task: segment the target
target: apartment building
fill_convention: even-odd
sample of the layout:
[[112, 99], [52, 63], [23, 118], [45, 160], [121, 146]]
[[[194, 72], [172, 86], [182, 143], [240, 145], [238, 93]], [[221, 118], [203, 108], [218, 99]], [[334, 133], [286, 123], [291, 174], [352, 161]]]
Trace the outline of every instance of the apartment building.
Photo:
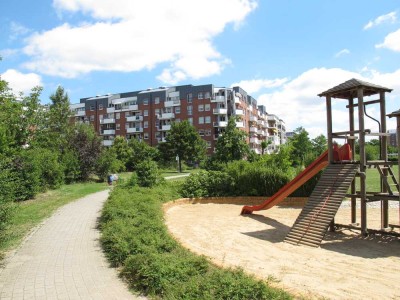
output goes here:
[[75, 122], [83, 122], [92, 124], [98, 133], [102, 137], [104, 146], [111, 146], [115, 137], [122, 136], [128, 139], [138, 139], [146, 142], [153, 147], [164, 141], [172, 123], [187, 120], [198, 130], [200, 136], [206, 141], [209, 155], [213, 152], [219, 135], [224, 131], [231, 116], [237, 116], [236, 126], [249, 134], [248, 141], [251, 148], [257, 153], [261, 153], [261, 142], [270, 139], [269, 152], [276, 151], [280, 144], [284, 143], [285, 131], [284, 122], [274, 115], [269, 115], [266, 111], [264, 106], [257, 106], [257, 101], [249, 95], [241, 87], [225, 88], [208, 84], [199, 86], [187, 85], [149, 89], [139, 91], [82, 98], [79, 103], [70, 105], [74, 115]]

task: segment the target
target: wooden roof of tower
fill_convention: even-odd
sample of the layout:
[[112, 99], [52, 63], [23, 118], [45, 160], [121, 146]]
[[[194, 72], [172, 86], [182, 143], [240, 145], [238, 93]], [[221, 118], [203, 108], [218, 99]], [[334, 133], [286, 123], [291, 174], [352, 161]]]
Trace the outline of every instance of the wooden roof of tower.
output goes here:
[[398, 110], [393, 112], [387, 115], [387, 116], [391, 118], [392, 117], [396, 117], [400, 116], [400, 109]]
[[363, 88], [363, 96], [370, 96], [382, 92], [391, 92], [392, 89], [377, 85], [353, 78], [326, 91], [317, 95], [321, 97], [324, 96], [329, 96], [335, 98], [348, 99], [357, 97], [357, 89], [361, 87]]

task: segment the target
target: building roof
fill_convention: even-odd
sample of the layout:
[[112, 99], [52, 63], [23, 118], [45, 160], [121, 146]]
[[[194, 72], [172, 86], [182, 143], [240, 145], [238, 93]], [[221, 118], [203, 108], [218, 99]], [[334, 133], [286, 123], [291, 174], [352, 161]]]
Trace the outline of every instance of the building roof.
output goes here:
[[340, 98], [344, 99], [355, 98], [357, 97], [357, 89], [361, 87], [363, 90], [363, 96], [370, 96], [376, 94], [380, 92], [390, 92], [393, 90], [388, 88], [353, 78], [326, 91], [318, 94], [319, 97], [326, 96], [330, 96], [336, 98]]
[[387, 115], [388, 116], [391, 118], [392, 117], [399, 117], [400, 115], [400, 109], [398, 110], [393, 112]]

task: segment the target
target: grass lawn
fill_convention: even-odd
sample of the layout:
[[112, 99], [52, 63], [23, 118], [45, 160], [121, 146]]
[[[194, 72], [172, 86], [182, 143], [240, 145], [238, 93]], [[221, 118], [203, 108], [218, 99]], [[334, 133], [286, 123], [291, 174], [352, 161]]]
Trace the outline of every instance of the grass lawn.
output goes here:
[[5, 252], [19, 245], [21, 241], [29, 232], [33, 228], [43, 220], [51, 215], [58, 208], [70, 202], [85, 196], [108, 188], [107, 183], [99, 183], [90, 182], [86, 183], [80, 183], [68, 185], [65, 185], [58, 189], [39, 194], [34, 199], [21, 202], [17, 204], [18, 206], [16, 211], [10, 223], [5, 232], [6, 239], [2, 242], [0, 242], [0, 258], [1, 256], [1, 252]]
[[[380, 190], [380, 176], [378, 170], [375, 168], [374, 168], [367, 169], [367, 173], [366, 186], [367, 191], [379, 192]], [[391, 166], [392, 170], [397, 180], [398, 180], [398, 166]], [[359, 191], [359, 180], [356, 181], [356, 186]], [[389, 183], [392, 183], [390, 178]]]

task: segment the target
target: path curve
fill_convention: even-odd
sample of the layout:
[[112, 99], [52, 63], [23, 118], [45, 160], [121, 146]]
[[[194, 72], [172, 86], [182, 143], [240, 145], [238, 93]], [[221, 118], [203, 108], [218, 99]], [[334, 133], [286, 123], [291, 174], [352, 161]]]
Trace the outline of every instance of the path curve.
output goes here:
[[103, 205], [109, 194], [107, 190], [87, 196], [60, 208], [33, 233], [28, 237], [14, 254], [6, 258], [4, 265], [0, 269], [0, 299], [97, 299], [138, 299], [129, 292], [127, 287], [118, 277], [115, 269], [111, 269], [101, 249], [99, 241], [100, 233], [96, 228], [98, 218]]

